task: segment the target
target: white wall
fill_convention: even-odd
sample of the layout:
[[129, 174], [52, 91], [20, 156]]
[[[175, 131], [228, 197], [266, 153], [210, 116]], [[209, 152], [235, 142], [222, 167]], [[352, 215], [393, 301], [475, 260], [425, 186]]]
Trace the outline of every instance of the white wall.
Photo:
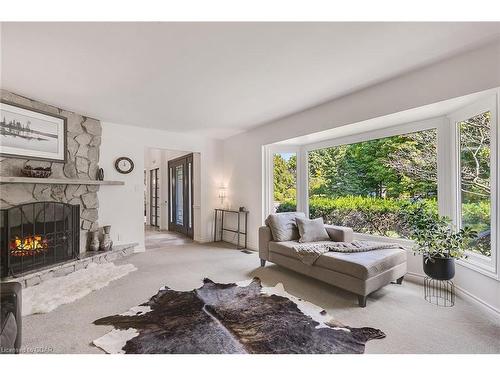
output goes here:
[[[199, 231], [195, 228], [195, 240], [202, 242], [210, 241], [212, 237], [213, 223], [213, 209], [217, 202], [217, 187], [220, 183], [222, 166], [222, 149], [220, 141], [190, 134], [175, 133], [152, 129], [147, 129], [131, 126], [102, 122], [103, 129], [100, 161], [100, 165], [104, 170], [106, 180], [120, 180], [125, 182], [125, 186], [104, 186], [100, 188], [99, 195], [100, 208], [99, 213], [99, 224], [112, 224], [112, 239], [117, 243], [139, 242], [139, 248], [144, 249], [143, 204], [143, 177], [145, 162], [145, 148], [151, 148], [181, 150], [188, 150], [200, 153], [200, 213], [201, 221]], [[120, 156], [128, 156], [135, 162], [135, 168], [130, 174], [124, 175], [117, 172], [114, 167], [114, 161]]]
[[[249, 246], [255, 250], [258, 246], [257, 228], [263, 223], [263, 203], [262, 186], [263, 182], [262, 161], [262, 146], [268, 144], [311, 133], [325, 130], [374, 118], [500, 86], [500, 40], [496, 42], [465, 54], [459, 55], [422, 69], [415, 71], [316, 107], [265, 125], [245, 133], [227, 139], [224, 143], [224, 176], [228, 189], [228, 199], [233, 207], [244, 206], [249, 209]], [[458, 285], [492, 307], [500, 311], [500, 282], [460, 266], [456, 280]], [[416, 258], [409, 261], [410, 271], [421, 274], [421, 263]]]

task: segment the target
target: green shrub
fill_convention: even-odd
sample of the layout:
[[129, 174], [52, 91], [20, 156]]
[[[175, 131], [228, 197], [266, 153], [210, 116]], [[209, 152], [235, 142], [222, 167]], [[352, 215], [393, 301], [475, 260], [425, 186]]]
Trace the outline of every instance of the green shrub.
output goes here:
[[[416, 204], [409, 200], [395, 199], [386, 199], [367, 197], [353, 196], [349, 196], [334, 198], [316, 196], [310, 198], [309, 207], [310, 218], [323, 217], [326, 223], [351, 227], [356, 232], [385, 236], [409, 238], [411, 234], [411, 229], [407, 220], [408, 213], [412, 212]], [[295, 201], [286, 201], [279, 205], [277, 212], [287, 212], [296, 210], [296, 205]], [[430, 213], [437, 215], [437, 201], [428, 199], [426, 202]]]
[[294, 201], [283, 201], [285, 202], [281, 202], [277, 208], [276, 212], [295, 212], [296, 210], [296, 202]]
[[[392, 237], [413, 238], [414, 228], [411, 218], [417, 209], [423, 204], [430, 220], [438, 220], [438, 207], [436, 199], [428, 199], [417, 201], [407, 199], [381, 198], [376, 198], [356, 196], [348, 196], [336, 198], [331, 198], [319, 196], [310, 197], [309, 208], [311, 218], [323, 217], [326, 223], [350, 227], [357, 232]], [[489, 202], [476, 202], [462, 205], [463, 224], [481, 235], [471, 245], [470, 250], [475, 251], [487, 256], [491, 255], [489, 230], [490, 214], [490, 207]], [[291, 200], [280, 203], [276, 212], [287, 212], [296, 211], [296, 201]]]
[[478, 238], [472, 242], [470, 250], [474, 251], [486, 256], [491, 256], [491, 252], [490, 217], [490, 211], [491, 209], [489, 201], [479, 201], [481, 202], [467, 203], [462, 205], [462, 217], [463, 225], [471, 228], [478, 233]]
[[490, 205], [489, 201], [481, 201], [479, 202], [462, 204], [462, 208], [463, 224], [469, 226], [474, 227], [474, 229], [480, 232], [488, 228], [490, 226], [485, 223], [490, 223]]

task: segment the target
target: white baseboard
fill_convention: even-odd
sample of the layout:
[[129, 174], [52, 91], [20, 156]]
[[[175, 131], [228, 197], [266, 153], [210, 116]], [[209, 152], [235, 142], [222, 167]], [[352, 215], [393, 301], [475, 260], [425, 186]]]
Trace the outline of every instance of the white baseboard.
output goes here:
[[[463, 297], [468, 300], [476, 304], [485, 309], [489, 312], [494, 314], [498, 317], [500, 317], [500, 310], [474, 295], [457, 285], [454, 286], [457, 291], [459, 296]], [[420, 284], [423, 284], [423, 280], [426, 276], [422, 274], [412, 272], [408, 272], [405, 277], [410, 276], [410, 278]]]

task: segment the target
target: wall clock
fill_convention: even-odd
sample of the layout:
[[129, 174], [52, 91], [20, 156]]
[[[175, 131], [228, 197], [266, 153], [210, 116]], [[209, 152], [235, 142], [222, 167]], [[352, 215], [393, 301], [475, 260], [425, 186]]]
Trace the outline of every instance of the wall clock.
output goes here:
[[126, 157], [119, 157], [115, 162], [115, 167], [118, 172], [123, 174], [127, 174], [131, 172], [134, 168], [134, 164], [132, 160], [130, 158]]

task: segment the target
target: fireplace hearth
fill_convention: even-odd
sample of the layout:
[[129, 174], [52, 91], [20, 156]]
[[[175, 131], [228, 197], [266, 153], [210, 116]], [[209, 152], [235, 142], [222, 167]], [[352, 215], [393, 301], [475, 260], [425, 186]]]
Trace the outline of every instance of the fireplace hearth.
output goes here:
[[77, 258], [79, 254], [80, 230], [80, 206], [57, 202], [35, 202], [20, 205], [0, 210], [0, 230], [1, 256], [0, 260], [1, 278], [9, 276], [18, 276], [28, 272]]

